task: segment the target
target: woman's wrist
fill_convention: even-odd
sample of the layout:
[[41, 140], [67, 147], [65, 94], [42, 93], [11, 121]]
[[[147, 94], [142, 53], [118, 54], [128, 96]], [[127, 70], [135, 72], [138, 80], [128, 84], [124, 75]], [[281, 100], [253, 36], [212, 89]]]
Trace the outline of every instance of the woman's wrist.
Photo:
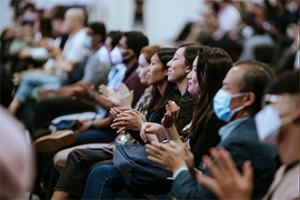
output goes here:
[[94, 121], [89, 121], [90, 125], [89, 126], [89, 130], [93, 130], [97, 128], [94, 126]]

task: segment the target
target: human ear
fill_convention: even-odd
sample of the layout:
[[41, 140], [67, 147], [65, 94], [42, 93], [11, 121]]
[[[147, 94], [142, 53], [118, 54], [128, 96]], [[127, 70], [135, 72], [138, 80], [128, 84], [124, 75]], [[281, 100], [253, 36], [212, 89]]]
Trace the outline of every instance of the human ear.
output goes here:
[[192, 67], [188, 65], [186, 68], [186, 72], [187, 76], [191, 71], [192, 69]]
[[244, 101], [243, 105], [246, 107], [248, 107], [254, 104], [256, 98], [254, 93], [252, 92], [247, 93], [244, 97], [242, 97], [243, 102]]

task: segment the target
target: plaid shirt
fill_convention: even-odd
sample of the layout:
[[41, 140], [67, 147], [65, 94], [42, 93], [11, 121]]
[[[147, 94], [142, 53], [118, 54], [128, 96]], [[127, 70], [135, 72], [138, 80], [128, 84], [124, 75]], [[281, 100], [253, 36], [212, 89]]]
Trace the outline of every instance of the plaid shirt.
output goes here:
[[134, 90], [134, 96], [132, 104], [132, 107], [134, 107], [136, 103], [137, 103], [141, 96], [144, 92], [144, 91], [148, 86], [141, 83], [137, 73], [136, 72], [137, 66], [138, 68], [138, 63], [136, 63], [130, 68], [126, 71], [125, 77], [123, 81], [123, 82], [129, 89], [130, 90]]

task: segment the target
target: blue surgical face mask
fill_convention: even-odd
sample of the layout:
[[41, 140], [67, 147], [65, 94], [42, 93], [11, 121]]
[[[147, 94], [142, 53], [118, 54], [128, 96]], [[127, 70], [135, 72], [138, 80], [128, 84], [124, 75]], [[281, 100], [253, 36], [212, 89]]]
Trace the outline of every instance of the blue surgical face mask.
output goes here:
[[230, 93], [223, 91], [225, 90], [220, 89], [216, 95], [215, 95], [213, 104], [215, 113], [219, 119], [224, 121], [228, 123], [236, 111], [237, 112], [243, 109], [244, 107], [245, 106], [241, 106], [233, 110], [230, 109], [230, 107], [231, 99], [234, 98], [242, 96], [243, 96], [247, 93], [242, 93], [231, 95]]
[[92, 38], [90, 36], [86, 35], [84, 39], [83, 44], [86, 48], [92, 48]]

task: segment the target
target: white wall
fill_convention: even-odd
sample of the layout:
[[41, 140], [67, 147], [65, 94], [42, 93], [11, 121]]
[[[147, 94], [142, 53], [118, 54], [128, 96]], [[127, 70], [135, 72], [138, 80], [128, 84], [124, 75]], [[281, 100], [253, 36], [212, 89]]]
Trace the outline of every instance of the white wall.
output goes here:
[[[204, 0], [145, 0], [144, 7], [144, 26], [142, 30], [149, 38], [151, 44], [159, 44], [167, 46], [171, 46], [174, 39], [176, 38], [183, 26], [187, 21], [196, 17]], [[35, 3], [37, 8], [49, 10], [56, 5], [86, 5], [89, 16], [89, 21], [105, 21], [108, 30], [114, 30], [129, 31], [133, 29], [134, 25], [134, 15], [135, 5], [134, 0], [29, 0]], [[1, 10], [1, 21], [0, 30], [2, 31], [4, 27], [9, 26], [12, 22], [11, 18], [13, 11], [9, 6], [9, 0], [0, 0]]]
[[148, 36], [150, 40], [151, 44], [159, 44], [167, 46], [171, 46], [173, 41], [178, 35], [181, 30], [187, 21], [194, 18], [194, 14], [198, 12], [198, 8], [202, 5], [202, 1], [194, 0], [146, 0], [144, 10], [146, 27], [145, 28], [145, 32]]
[[13, 25], [13, 19], [12, 21], [14, 11], [10, 8], [10, 0], [0, 0], [0, 32], [1, 34], [4, 29]]

